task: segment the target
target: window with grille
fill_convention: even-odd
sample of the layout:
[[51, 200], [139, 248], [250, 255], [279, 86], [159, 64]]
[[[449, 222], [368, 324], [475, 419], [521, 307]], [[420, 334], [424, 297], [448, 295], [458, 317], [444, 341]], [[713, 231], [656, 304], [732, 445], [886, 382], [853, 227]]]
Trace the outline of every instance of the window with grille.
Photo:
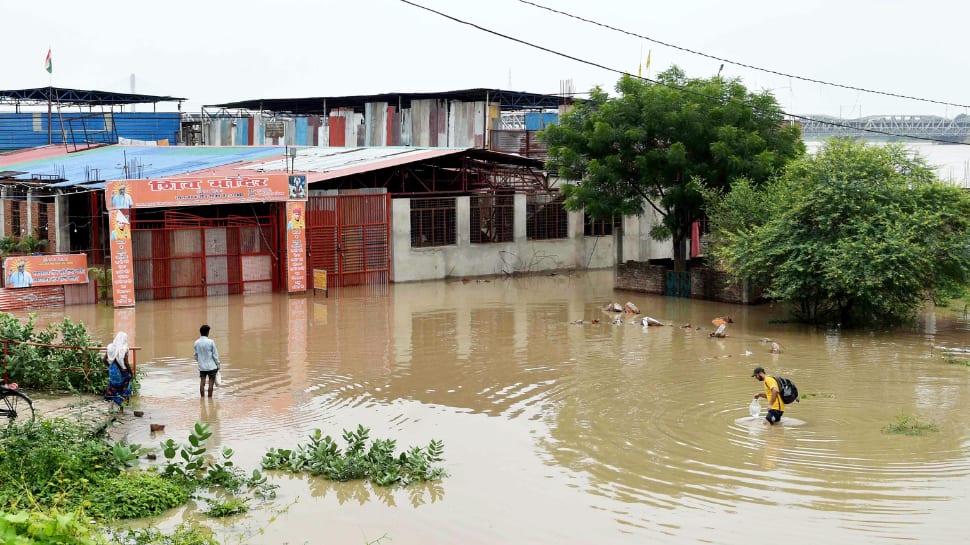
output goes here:
[[48, 223], [49, 221], [47, 203], [40, 202], [38, 208], [37, 237], [42, 240], [48, 239]]
[[614, 220], [613, 218], [605, 220], [593, 220], [588, 214], [584, 216], [584, 236], [610, 236], [613, 234]]
[[15, 237], [20, 237], [22, 234], [21, 230], [22, 228], [21, 211], [20, 207], [21, 205], [21, 201], [14, 199], [8, 201], [11, 205], [11, 233], [8, 234]]
[[470, 205], [470, 238], [472, 243], [512, 242], [514, 237], [514, 201], [512, 195], [472, 195]]
[[531, 240], [542, 240], [568, 238], [567, 215], [561, 195], [555, 194], [536, 194], [527, 196], [527, 238]]
[[411, 247], [431, 247], [452, 245], [456, 244], [456, 198], [411, 198], [410, 203], [411, 233]]

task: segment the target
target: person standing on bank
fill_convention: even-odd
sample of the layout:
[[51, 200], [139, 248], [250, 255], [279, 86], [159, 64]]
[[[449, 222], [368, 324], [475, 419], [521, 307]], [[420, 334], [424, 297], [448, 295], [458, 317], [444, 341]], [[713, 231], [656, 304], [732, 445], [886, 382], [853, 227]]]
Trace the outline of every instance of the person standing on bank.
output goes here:
[[131, 394], [131, 382], [133, 375], [128, 359], [128, 338], [126, 332], [119, 332], [114, 339], [106, 348], [105, 362], [108, 368], [109, 382], [104, 394], [104, 399], [114, 402], [119, 408], [120, 412], [123, 412], [123, 403], [128, 402]]
[[208, 377], [208, 397], [212, 397], [215, 384], [215, 378], [220, 366], [218, 351], [214, 341], [208, 337], [210, 330], [209, 325], [205, 324], [200, 327], [200, 337], [194, 342], [194, 356], [199, 368], [200, 378], [200, 398], [206, 395], [206, 380]]
[[755, 394], [753, 398], [764, 398], [768, 400], [768, 411], [766, 417], [766, 424], [774, 424], [780, 421], [785, 409], [785, 406], [775, 377], [767, 376], [764, 367], [756, 367], [751, 376], [764, 383], [764, 392]]

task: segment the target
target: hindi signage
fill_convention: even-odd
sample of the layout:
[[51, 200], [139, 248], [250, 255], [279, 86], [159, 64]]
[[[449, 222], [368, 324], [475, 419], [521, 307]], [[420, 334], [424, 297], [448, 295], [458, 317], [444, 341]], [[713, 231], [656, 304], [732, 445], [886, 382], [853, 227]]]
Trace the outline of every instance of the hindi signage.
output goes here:
[[306, 203], [302, 201], [287, 201], [286, 206], [286, 216], [287, 220], [286, 229], [287, 257], [287, 284], [289, 292], [304, 292], [307, 288], [306, 284], [307, 276], [306, 249], [305, 209]]
[[10, 288], [17, 288], [74, 284], [83, 284], [88, 282], [87, 258], [86, 254], [60, 254], [54, 255], [14, 256], [5, 258], [3, 262], [5, 287]]
[[283, 174], [260, 174], [251, 176], [238, 175], [226, 177], [208, 176], [152, 179], [120, 180], [106, 182], [105, 195], [108, 210], [223, 204], [258, 202], [286, 201], [293, 199], [306, 198], [306, 190], [294, 194], [292, 180], [294, 176]]
[[133, 253], [131, 235], [130, 222], [127, 210], [111, 210], [109, 214], [109, 219], [112, 277], [113, 305], [117, 307], [125, 307], [134, 306], [135, 302], [133, 263]]

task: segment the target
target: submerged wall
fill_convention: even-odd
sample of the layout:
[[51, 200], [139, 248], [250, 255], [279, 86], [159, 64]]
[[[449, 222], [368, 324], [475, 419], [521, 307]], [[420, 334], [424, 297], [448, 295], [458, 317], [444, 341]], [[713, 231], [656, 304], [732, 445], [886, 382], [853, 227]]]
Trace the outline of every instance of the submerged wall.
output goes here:
[[614, 265], [615, 248], [613, 236], [587, 237], [583, 236], [583, 214], [579, 212], [568, 212], [568, 234], [566, 238], [547, 240], [528, 240], [526, 230], [527, 206], [526, 195], [518, 194], [514, 196], [514, 235], [512, 243], [470, 243], [470, 197], [456, 197], [456, 243], [452, 245], [414, 248], [411, 244], [411, 200], [407, 198], [392, 199], [392, 281], [397, 282], [505, 274], [524, 274], [542, 271], [609, 268]]

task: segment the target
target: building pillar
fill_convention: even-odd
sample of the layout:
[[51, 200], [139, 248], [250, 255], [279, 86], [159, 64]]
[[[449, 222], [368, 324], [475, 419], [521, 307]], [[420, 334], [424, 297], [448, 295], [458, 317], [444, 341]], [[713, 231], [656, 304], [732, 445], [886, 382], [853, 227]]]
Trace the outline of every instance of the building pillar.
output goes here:
[[7, 229], [7, 209], [9, 204], [7, 201], [8, 188], [5, 186], [0, 189], [0, 238], [8, 236]]
[[31, 236], [33, 233], [33, 197], [32, 190], [28, 189], [26, 196], [26, 223], [24, 228], [22, 228], [22, 236]]
[[469, 247], [471, 243], [470, 238], [470, 196], [460, 196], [456, 198], [456, 245], [460, 248], [465, 248]]
[[528, 227], [527, 223], [528, 219], [527, 204], [527, 195], [523, 193], [514, 193], [513, 198], [513, 241], [518, 244], [524, 244], [527, 240]]
[[71, 249], [71, 231], [68, 213], [67, 196], [62, 194], [57, 194], [54, 199], [54, 218], [56, 238], [56, 244], [55, 251], [58, 253], [69, 253]]

